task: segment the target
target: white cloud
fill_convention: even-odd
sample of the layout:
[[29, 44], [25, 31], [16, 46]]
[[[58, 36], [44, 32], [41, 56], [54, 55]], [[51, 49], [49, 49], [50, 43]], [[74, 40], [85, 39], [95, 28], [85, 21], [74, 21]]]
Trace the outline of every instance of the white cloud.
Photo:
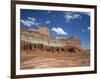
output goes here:
[[89, 30], [90, 30], [90, 27], [86, 28]]
[[74, 19], [81, 19], [82, 18], [80, 14], [73, 12], [64, 12], [64, 17], [65, 15], [66, 22], [69, 22]]
[[58, 27], [57, 28], [55, 27], [50, 30], [53, 31], [57, 33], [59, 35], [60, 34], [64, 35], [68, 35], [69, 34], [65, 32], [62, 28]]
[[40, 23], [36, 22], [34, 25], [40, 26], [39, 25]]
[[82, 28], [82, 32], [85, 32], [87, 30], [83, 29]]
[[35, 23], [36, 19], [33, 17], [28, 17], [28, 20], [34, 21]]
[[57, 17], [55, 16], [57, 15], [53, 15], [53, 18]]
[[21, 23], [28, 27], [31, 27], [33, 25], [37, 25], [38, 27], [39, 23], [35, 21], [37, 20], [33, 17], [28, 17], [28, 18], [24, 20], [22, 18]]
[[51, 22], [49, 21], [44, 22], [47, 24], [48, 24]]
[[48, 13], [51, 13], [53, 11], [49, 10]]
[[74, 14], [73, 17], [73, 19], [80, 18], [82, 17], [78, 14]]
[[90, 16], [90, 12], [81, 12], [84, 14]]
[[21, 20], [21, 23], [24, 24], [24, 25], [29, 27], [33, 24], [32, 21], [25, 20]]
[[85, 29], [80, 30], [83, 32], [88, 32], [90, 30], [90, 26]]

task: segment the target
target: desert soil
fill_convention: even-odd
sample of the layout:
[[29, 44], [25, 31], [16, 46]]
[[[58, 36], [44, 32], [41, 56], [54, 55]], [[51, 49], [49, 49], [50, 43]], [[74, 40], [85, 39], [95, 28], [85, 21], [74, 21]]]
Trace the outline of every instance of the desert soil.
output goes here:
[[21, 51], [21, 58], [20, 62], [21, 64], [20, 68], [23, 69], [30, 69], [45, 68], [55, 68], [70, 67], [76, 67], [89, 66], [90, 64], [90, 57], [89, 53], [85, 52], [73, 52], [75, 53], [69, 52], [53, 52], [43, 51], [36, 49], [38, 50], [32, 51]]

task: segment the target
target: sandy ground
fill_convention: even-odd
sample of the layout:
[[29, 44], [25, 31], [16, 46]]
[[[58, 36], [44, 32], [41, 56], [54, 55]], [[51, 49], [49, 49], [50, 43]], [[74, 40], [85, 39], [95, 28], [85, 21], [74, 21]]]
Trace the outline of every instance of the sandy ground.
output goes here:
[[23, 69], [32, 69], [36, 68], [34, 69], [39, 68], [54, 68], [69, 67], [74, 67], [89, 66], [90, 64], [90, 57], [89, 53], [85, 52], [77, 52], [73, 53], [69, 52], [53, 52], [43, 51], [36, 49], [38, 50], [32, 51], [21, 51], [21, 58], [20, 62], [21, 64], [20, 68]]

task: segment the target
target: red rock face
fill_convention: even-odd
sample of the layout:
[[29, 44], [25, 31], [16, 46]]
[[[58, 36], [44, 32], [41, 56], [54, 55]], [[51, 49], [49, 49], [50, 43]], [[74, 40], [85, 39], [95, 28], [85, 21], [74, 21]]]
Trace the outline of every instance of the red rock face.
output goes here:
[[77, 37], [73, 36], [72, 38], [71, 36], [68, 42], [69, 45], [76, 48], [80, 48], [81, 47], [81, 43], [79, 39]]
[[[47, 34], [44, 33], [46, 33], [43, 28], [42, 30], [38, 29], [40, 30], [33, 32], [35, 31], [30, 30], [26, 31], [28, 30], [23, 30], [21, 31], [21, 35], [25, 35], [30, 37], [22, 37], [24, 38], [20, 40], [21, 52], [20, 59], [21, 57], [20, 61], [20, 65], [21, 63], [20, 69], [25, 69], [42, 68], [48, 68], [52, 67], [57, 68], [62, 67], [60, 68], [65, 67], [74, 67], [89, 66], [90, 64], [90, 57], [89, 50], [88, 50], [81, 48], [81, 43], [78, 37], [73, 36], [68, 39], [56, 39], [52, 38], [49, 36], [49, 32], [47, 30]], [[27, 38], [32, 37], [36, 37], [34, 36], [39, 37], [41, 37], [46, 38], [47, 44], [50, 41], [54, 40], [55, 41], [59, 44], [61, 44], [61, 46], [58, 45], [54, 46], [48, 44], [47, 46], [44, 42], [42, 43], [37, 43], [27, 40]], [[36, 40], [39, 39], [38, 37]]]

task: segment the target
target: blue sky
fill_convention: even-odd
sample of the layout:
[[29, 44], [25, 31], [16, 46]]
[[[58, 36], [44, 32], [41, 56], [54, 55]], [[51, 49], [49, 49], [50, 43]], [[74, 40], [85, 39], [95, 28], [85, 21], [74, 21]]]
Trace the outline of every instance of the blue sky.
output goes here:
[[82, 46], [82, 47], [89, 48], [90, 48], [90, 14], [89, 12], [85, 12], [69, 11], [58, 11], [46, 10], [42, 10], [26, 9], [21, 9], [20, 13], [21, 15], [20, 19], [21, 25], [22, 30], [24, 27], [24, 29], [27, 28], [25, 29], [30, 28], [35, 28], [39, 26], [41, 27], [45, 27], [44, 26], [49, 28], [50, 29], [50, 33], [52, 37], [66, 37], [75, 36], [79, 38], [81, 42]]

